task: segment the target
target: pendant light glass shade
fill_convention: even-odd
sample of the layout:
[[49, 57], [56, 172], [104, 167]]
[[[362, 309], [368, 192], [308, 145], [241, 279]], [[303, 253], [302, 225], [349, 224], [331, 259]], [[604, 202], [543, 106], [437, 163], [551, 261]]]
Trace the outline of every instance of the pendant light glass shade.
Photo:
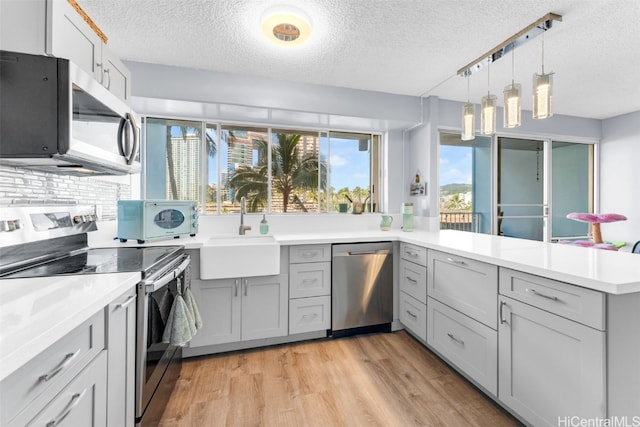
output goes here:
[[552, 101], [553, 77], [553, 73], [545, 74], [540, 74], [534, 73], [533, 80], [533, 119], [544, 119], [553, 116]]
[[504, 92], [503, 126], [506, 128], [514, 128], [521, 125], [521, 85], [513, 83], [505, 87]]
[[481, 98], [481, 133], [485, 135], [491, 135], [495, 133], [496, 123], [496, 103], [497, 97], [489, 93], [485, 96]]
[[462, 114], [462, 125], [461, 140], [466, 141], [475, 139], [475, 105], [471, 103], [467, 103], [463, 105]]

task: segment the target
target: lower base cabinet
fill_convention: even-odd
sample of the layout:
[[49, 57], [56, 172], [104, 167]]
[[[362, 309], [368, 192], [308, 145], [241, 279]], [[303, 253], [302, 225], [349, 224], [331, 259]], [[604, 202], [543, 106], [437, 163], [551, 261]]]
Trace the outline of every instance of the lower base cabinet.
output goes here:
[[[30, 425], [37, 426], [56, 426], [61, 425], [72, 426], [105, 427], [107, 418], [107, 351], [102, 351], [100, 355], [94, 360], [82, 371], [39, 412], [31, 419], [26, 419], [25, 415], [34, 415], [29, 409], [23, 412], [10, 423], [9, 427]], [[38, 406], [40, 401], [48, 398], [46, 392], [34, 401], [34, 406]]]
[[525, 420], [535, 426], [550, 426], [563, 425], [563, 420], [570, 420], [574, 415], [584, 419], [603, 419], [606, 415], [605, 370], [605, 333], [501, 295], [499, 299], [500, 308], [499, 333], [499, 400]]
[[273, 276], [210, 280], [192, 280], [192, 291], [196, 300], [203, 322], [203, 326], [190, 342], [189, 347], [198, 347], [281, 336], [286, 336], [288, 332], [288, 275], [275, 275]]
[[432, 298], [428, 298], [427, 311], [427, 343], [453, 364], [490, 393], [496, 396], [498, 392], [498, 369], [497, 365], [498, 341], [497, 332], [483, 324], [456, 311]]
[[289, 300], [289, 334], [305, 333], [308, 332], [326, 330], [331, 328], [331, 296], [319, 296], [315, 297], [299, 298]]
[[420, 339], [426, 342], [427, 338], [427, 307], [428, 306], [402, 291], [399, 294], [399, 319], [404, 326]]

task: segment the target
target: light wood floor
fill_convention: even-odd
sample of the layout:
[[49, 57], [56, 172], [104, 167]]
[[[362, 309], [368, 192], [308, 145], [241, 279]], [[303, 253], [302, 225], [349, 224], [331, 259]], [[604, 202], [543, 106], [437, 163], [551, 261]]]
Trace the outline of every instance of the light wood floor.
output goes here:
[[185, 359], [181, 376], [164, 413], [160, 426], [200, 427], [207, 426], [465, 426], [515, 426], [517, 422], [404, 331], [374, 334], [335, 339], [319, 340], [197, 358]]

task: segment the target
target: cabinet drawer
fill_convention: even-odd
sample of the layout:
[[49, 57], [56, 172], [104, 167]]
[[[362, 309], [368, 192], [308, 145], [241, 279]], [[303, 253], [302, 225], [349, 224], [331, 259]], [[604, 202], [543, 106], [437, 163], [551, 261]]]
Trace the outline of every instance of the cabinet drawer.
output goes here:
[[289, 268], [289, 294], [290, 298], [296, 298], [318, 296], [331, 295], [331, 262], [320, 262], [315, 263], [291, 264]]
[[[96, 359], [79, 374], [62, 390], [45, 403], [40, 401], [49, 396], [47, 392], [36, 400], [33, 406], [39, 406], [33, 409], [29, 407], [23, 412], [11, 423], [10, 427], [27, 425], [34, 426], [60, 425], [67, 426], [106, 427], [107, 409], [107, 352], [103, 351]], [[44, 409], [38, 413], [38, 407], [45, 405]], [[37, 414], [33, 419], [28, 419]]]
[[404, 259], [400, 259], [399, 271], [400, 291], [404, 292], [416, 299], [424, 304], [427, 302], [427, 275], [426, 267], [415, 264]]
[[404, 292], [399, 292], [399, 319], [404, 326], [411, 331], [418, 337], [424, 341], [427, 339], [426, 332], [426, 326], [427, 322], [426, 315], [427, 309], [426, 304], [422, 303]]
[[427, 295], [477, 320], [496, 330], [497, 325], [498, 268], [496, 266], [454, 255], [430, 250], [428, 254], [430, 280], [428, 284]]
[[46, 390], [50, 394], [54, 394], [61, 389], [68, 381], [88, 364], [105, 346], [105, 313], [103, 309], [28, 362], [0, 383], [0, 393], [2, 397], [0, 405], [0, 425], [4, 425], [26, 406]]
[[418, 246], [406, 243], [401, 243], [400, 248], [400, 254], [401, 258], [415, 263], [423, 266], [427, 266], [427, 249], [423, 247]]
[[603, 293], [517, 271], [504, 268], [500, 268], [499, 277], [501, 294], [526, 303], [542, 309], [600, 330], [605, 330], [605, 297]]
[[289, 249], [289, 263], [295, 263], [322, 262], [331, 260], [331, 245], [327, 244], [321, 245], [311, 245], [291, 246]]
[[490, 328], [460, 313], [433, 299], [429, 298], [427, 307], [428, 313], [427, 323], [428, 327], [427, 336], [427, 343], [431, 346], [468, 376], [492, 394], [497, 396], [497, 383], [498, 379], [497, 368], [497, 331]]
[[307, 298], [291, 299], [289, 302], [289, 333], [292, 334], [331, 329], [331, 296], [320, 296]]

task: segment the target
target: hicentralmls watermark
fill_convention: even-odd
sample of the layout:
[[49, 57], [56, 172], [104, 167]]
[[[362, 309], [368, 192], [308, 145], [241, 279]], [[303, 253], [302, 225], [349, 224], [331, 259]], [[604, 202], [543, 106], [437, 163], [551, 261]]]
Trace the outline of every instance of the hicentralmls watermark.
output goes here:
[[577, 416], [562, 416], [558, 417], [558, 427], [640, 427], [640, 415], [630, 417], [626, 416], [603, 418], [585, 418]]

